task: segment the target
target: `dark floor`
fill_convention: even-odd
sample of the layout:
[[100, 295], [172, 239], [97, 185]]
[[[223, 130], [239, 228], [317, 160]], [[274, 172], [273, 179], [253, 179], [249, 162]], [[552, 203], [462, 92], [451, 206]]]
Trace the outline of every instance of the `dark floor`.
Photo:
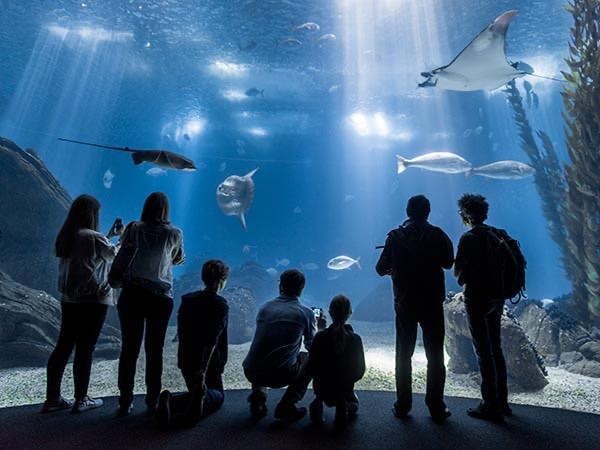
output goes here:
[[[429, 418], [421, 395], [415, 395], [415, 404], [410, 418], [403, 420], [395, 418], [390, 410], [395, 395], [390, 392], [360, 392], [361, 408], [358, 417], [343, 434], [335, 433], [331, 425], [333, 410], [326, 410], [326, 425], [320, 430], [312, 428], [307, 418], [289, 426], [272, 419], [272, 411], [282, 391], [270, 391], [269, 416], [257, 422], [250, 419], [245, 399], [248, 391], [227, 391], [224, 408], [190, 430], [166, 431], [156, 428], [152, 419], [144, 418], [143, 398], [136, 396], [134, 413], [126, 418], [116, 418], [116, 398], [108, 398], [100, 409], [76, 415], [67, 411], [40, 415], [40, 405], [0, 409], [0, 449], [56, 449], [167, 448], [246, 449], [341, 448], [372, 449], [400, 448], [415, 449], [421, 448], [468, 449], [486, 448], [523, 449], [599, 449], [600, 415], [587, 414], [555, 409], [525, 406], [514, 406], [515, 415], [502, 424], [494, 424], [471, 419], [464, 411], [475, 403], [474, 399], [451, 398], [447, 401], [454, 415], [444, 424], [436, 424]], [[309, 391], [305, 404], [313, 397]]]

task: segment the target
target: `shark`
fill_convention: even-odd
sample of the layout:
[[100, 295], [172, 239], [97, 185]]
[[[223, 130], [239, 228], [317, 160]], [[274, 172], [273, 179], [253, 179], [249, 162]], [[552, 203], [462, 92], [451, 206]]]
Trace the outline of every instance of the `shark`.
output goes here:
[[442, 89], [460, 91], [494, 90], [499, 88], [516, 78], [531, 74], [533, 71], [529, 65], [521, 62], [509, 63], [505, 54], [505, 39], [507, 31], [512, 19], [519, 11], [510, 9], [499, 16], [476, 36], [449, 64], [420, 74], [427, 79], [417, 86], [422, 87], [437, 87]]
[[132, 159], [135, 165], [141, 165], [144, 161], [159, 167], [176, 170], [187, 171], [192, 171], [196, 170], [196, 166], [192, 160], [178, 153], [166, 150], [158, 149], [145, 150], [139, 149], [132, 149], [128, 147], [115, 147], [80, 141], [62, 138], [58, 138], [58, 140], [68, 142], [102, 148], [131, 153]]
[[257, 168], [243, 176], [233, 175], [226, 178], [222, 183], [218, 185], [216, 192], [216, 197], [218, 205], [222, 212], [226, 215], [236, 215], [239, 219], [243, 228], [247, 231], [247, 227], [244, 213], [248, 211], [253, 201], [255, 190], [255, 185], [252, 177], [258, 169]]

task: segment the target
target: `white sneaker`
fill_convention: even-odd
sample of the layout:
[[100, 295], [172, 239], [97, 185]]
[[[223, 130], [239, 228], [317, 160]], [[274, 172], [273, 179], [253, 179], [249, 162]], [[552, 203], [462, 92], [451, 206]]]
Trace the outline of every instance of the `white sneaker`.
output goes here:
[[41, 412], [44, 413], [48, 413], [62, 410], [72, 408], [74, 403], [73, 401], [60, 397], [59, 399], [54, 401], [50, 401], [46, 400], [43, 405]]
[[80, 400], [76, 401], [72, 409], [72, 413], [79, 413], [102, 406], [103, 402], [101, 399], [95, 399], [87, 396]]

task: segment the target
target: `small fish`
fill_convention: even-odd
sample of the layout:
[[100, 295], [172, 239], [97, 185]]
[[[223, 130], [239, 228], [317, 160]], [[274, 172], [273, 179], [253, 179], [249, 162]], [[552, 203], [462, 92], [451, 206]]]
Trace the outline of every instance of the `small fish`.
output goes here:
[[184, 133], [183, 136], [184, 140], [186, 140], [188, 142], [192, 141], [191, 140], [190, 136], [186, 133]]
[[302, 209], [298, 206], [297, 206], [293, 209], [293, 213], [296, 214], [300, 214], [302, 213]]
[[534, 109], [538, 109], [539, 105], [539, 98], [537, 94], [538, 93], [533, 92], [532, 95]]
[[466, 175], [474, 174], [490, 178], [499, 179], [519, 179], [533, 176], [536, 172], [534, 168], [526, 164], [516, 161], [506, 160], [508, 161], [500, 161], [473, 169]]
[[493, 137], [493, 132], [489, 132], [487, 136], [490, 141]]
[[528, 93], [532, 91], [532, 85], [529, 81], [525, 80], [523, 81], [523, 85], [525, 89]]
[[542, 301], [541, 299], [542, 306], [543, 308], [547, 308], [553, 304], [554, 304], [554, 300], [550, 299], [543, 299]]
[[494, 153], [498, 151], [499, 147], [499, 144], [497, 143], [493, 143], [492, 148], [492, 150]]
[[347, 203], [349, 203], [355, 199], [355, 198], [356, 197], [351, 194], [346, 194], [344, 198], [344, 202]]
[[110, 189], [112, 187], [112, 183], [115, 176], [110, 169], [107, 169], [104, 174], [103, 177], [103, 184], [106, 189]]
[[472, 165], [466, 160], [460, 156], [452, 153], [444, 152], [433, 152], [410, 159], [406, 159], [398, 155], [397, 154], [398, 173], [402, 173], [409, 167], [416, 167], [431, 171], [447, 173], [450, 174], [468, 172], [472, 169]]
[[337, 92], [341, 87], [341, 85], [337, 84], [339, 85], [332, 85], [328, 90], [329, 94]]
[[248, 41], [248, 43], [244, 46], [240, 46], [242, 45], [238, 44], [238, 53], [245, 52], [249, 52], [253, 50], [257, 47], [257, 43], [255, 41], [251, 40], [252, 41]]
[[463, 133], [463, 137], [466, 138], [470, 137], [473, 132], [473, 130], [469, 128], [470, 129], [465, 129]]
[[166, 176], [168, 173], [167, 171], [161, 168], [157, 167], [155, 167], [148, 169], [146, 172], [147, 175], [154, 177]]
[[575, 186], [579, 192], [587, 196], [594, 197], [596, 196], [593, 190], [590, 185], [586, 184], [581, 185], [578, 183], [576, 183]]
[[483, 130], [483, 127], [481, 126], [479, 126], [475, 128], [474, 133], [476, 135], [480, 135]]
[[332, 270], [342, 270], [349, 269], [352, 265], [356, 264], [359, 269], [361, 269], [360, 262], [360, 257], [354, 259], [347, 256], [343, 255], [331, 259], [327, 264], [327, 267]]
[[245, 91], [245, 95], [249, 97], [255, 97], [259, 95], [260, 93], [261, 97], [264, 97], [264, 89], [260, 90], [254, 87]]
[[283, 259], [281, 260], [276, 260], [276, 266], [274, 267], [280, 267], [278, 266], [285, 267], [289, 266], [290, 262], [289, 259]]
[[319, 266], [315, 263], [309, 263], [305, 264], [301, 264], [301, 270], [308, 271], [313, 271], [318, 270]]
[[295, 26], [292, 21], [291, 28], [291, 32], [298, 31], [308, 31], [312, 32], [319, 31], [320, 27], [317, 23], [311, 22], [304, 23], [300, 25], [296, 26]]
[[268, 268], [270, 269], [266, 269], [266, 271], [269, 275], [273, 277], [277, 277], [278, 273], [278, 271], [274, 268]]
[[206, 163], [202, 162], [201, 161], [198, 165], [198, 168], [201, 169], [205, 169], [209, 166]]
[[250, 252], [252, 248], [256, 248], [256, 246], [251, 246], [247, 244], [245, 244], [242, 248], [242, 252], [245, 254], [251, 253]]
[[332, 281], [338, 279], [342, 276], [342, 274], [341, 272], [337, 272], [328, 276], [327, 279], [328, 281]]
[[301, 41], [297, 39], [290, 38], [277, 42], [277, 47], [283, 46], [284, 47], [295, 48], [300, 47], [303, 45]]
[[315, 43], [317, 46], [321, 47], [327, 43], [330, 42], [334, 41], [338, 38], [333, 34], [325, 34], [317, 39]]
[[222, 162], [219, 167], [219, 172], [221, 172], [225, 171], [227, 166], [226, 162]]

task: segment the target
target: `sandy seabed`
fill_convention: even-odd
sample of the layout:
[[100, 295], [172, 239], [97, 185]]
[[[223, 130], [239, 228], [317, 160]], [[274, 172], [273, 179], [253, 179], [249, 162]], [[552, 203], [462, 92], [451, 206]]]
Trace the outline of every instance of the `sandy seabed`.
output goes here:
[[[600, 380], [570, 373], [560, 368], [549, 368], [548, 384], [544, 389], [537, 392], [510, 392], [509, 402], [514, 403], [553, 407], [600, 414]], [[394, 371], [394, 327], [392, 322], [380, 323], [353, 322], [354, 329], [363, 337], [368, 369], [364, 377], [355, 387], [359, 390], [384, 390], [391, 391], [395, 390]], [[46, 376], [45, 368], [0, 369], [0, 407], [40, 403], [44, 401]], [[117, 381], [117, 373], [118, 361], [99, 360], [94, 362], [89, 393], [95, 397], [118, 396]], [[224, 376], [226, 389], [247, 389], [251, 387], [243, 375], [241, 364], [249, 348], [249, 343], [229, 346], [229, 359]], [[165, 358], [163, 378], [163, 387], [175, 391], [185, 390], [185, 385], [177, 366], [176, 359], [177, 343], [172, 342], [172, 338], [175, 334], [175, 328], [169, 328], [164, 354]], [[448, 372], [445, 392], [447, 396], [479, 398], [478, 376], [455, 374]], [[418, 393], [424, 393], [425, 387], [426, 360], [422, 347], [417, 347], [413, 360], [413, 390]], [[138, 364], [135, 393], [145, 392], [144, 377], [144, 358], [143, 351]], [[63, 395], [67, 397], [72, 396], [73, 387], [71, 366], [69, 363], [63, 382]]]

